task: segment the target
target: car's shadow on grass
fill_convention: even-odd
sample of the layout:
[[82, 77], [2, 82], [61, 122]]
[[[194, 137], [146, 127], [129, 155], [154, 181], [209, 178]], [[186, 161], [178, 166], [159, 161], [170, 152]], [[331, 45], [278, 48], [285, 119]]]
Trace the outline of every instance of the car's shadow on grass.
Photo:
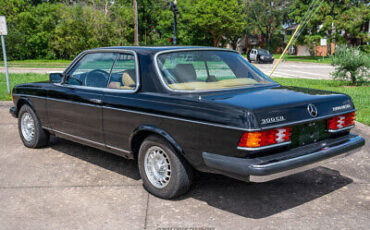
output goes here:
[[[340, 175], [338, 171], [329, 169], [324, 167], [319, 167], [314, 169], [294, 175], [269, 182], [261, 183], [248, 183], [232, 179], [225, 176], [202, 173], [197, 173], [195, 179], [192, 189], [186, 194], [174, 200], [182, 200], [192, 198], [202, 201], [213, 207], [245, 217], [250, 218], [258, 219], [270, 216], [301, 205], [330, 193], [352, 183], [351, 179]], [[50, 147], [58, 151], [99, 166], [135, 180], [140, 180], [140, 176], [136, 165], [136, 161], [132, 160], [128, 160], [121, 157], [98, 150], [75, 143], [57, 138], [52, 138]]]

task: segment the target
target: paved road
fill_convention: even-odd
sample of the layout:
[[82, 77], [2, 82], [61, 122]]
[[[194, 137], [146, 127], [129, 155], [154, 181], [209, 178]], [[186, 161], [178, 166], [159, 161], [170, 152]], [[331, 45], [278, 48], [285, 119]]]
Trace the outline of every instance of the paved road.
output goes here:
[[[282, 62], [275, 71], [273, 75], [275, 77], [298, 78], [321, 79], [331, 79], [330, 73], [335, 69], [332, 66], [325, 64], [306, 63], [292, 62]], [[56, 71], [62, 71], [65, 69], [55, 68], [15, 68], [9, 68], [10, 73], [46, 73]], [[252, 63], [254, 64], [267, 75], [270, 76], [271, 71], [273, 67], [273, 64], [258, 64]], [[0, 66], [0, 72], [5, 72], [4, 68]]]
[[211, 227], [218, 229], [370, 229], [370, 184], [369, 127], [356, 128], [355, 132], [367, 137], [367, 146], [360, 152], [345, 159], [334, 160], [323, 167], [264, 184], [250, 184], [237, 181], [221, 176], [203, 174], [198, 177], [190, 193], [174, 201], [161, 200], [147, 193], [143, 188], [135, 162], [131, 161], [91, 148], [60, 139], [52, 138], [50, 146], [40, 149], [29, 149], [24, 147], [18, 136], [16, 120], [8, 114], [9, 103], [0, 103], [0, 229], [90, 229], [155, 229], [169, 227]]
[[[295, 62], [283, 62], [278, 65], [272, 76], [275, 77], [294, 78], [298, 78], [321, 79], [332, 79], [330, 73], [334, 71], [334, 67], [330, 65], [326, 64], [305, 63]], [[273, 68], [274, 64], [255, 64], [256, 67], [269, 76]]]
[[[14, 73], [29, 73], [46, 74], [52, 72], [60, 72], [64, 71], [64, 68], [28, 68], [16, 67], [12, 67], [8, 69], [9, 73], [9, 74]], [[0, 67], [0, 73], [5, 73], [5, 69], [4, 67]]]

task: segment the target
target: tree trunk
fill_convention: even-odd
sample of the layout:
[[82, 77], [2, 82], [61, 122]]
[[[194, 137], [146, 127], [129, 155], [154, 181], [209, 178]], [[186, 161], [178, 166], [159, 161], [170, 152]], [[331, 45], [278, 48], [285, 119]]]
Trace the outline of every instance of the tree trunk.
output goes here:
[[232, 46], [233, 50], [236, 50], [237, 46], [237, 40], [235, 41], [234, 39], [232, 42]]
[[353, 85], [357, 84], [356, 83], [356, 73], [352, 71], [350, 71], [351, 83]]
[[223, 36], [218, 35], [220, 36], [218, 36], [215, 38], [214, 39], [214, 47], [218, 47], [218, 45], [222, 37]]

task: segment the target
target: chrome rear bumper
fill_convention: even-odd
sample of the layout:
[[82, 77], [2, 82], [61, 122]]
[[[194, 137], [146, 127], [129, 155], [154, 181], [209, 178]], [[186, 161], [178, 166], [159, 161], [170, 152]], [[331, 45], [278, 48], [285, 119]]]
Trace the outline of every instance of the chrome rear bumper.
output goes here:
[[322, 165], [327, 161], [336, 158], [344, 157], [358, 151], [365, 143], [365, 141], [362, 137], [350, 134], [345, 136], [326, 140], [300, 147], [276, 154], [263, 157], [253, 158], [244, 158], [230, 157], [209, 153], [203, 152], [203, 158], [206, 165], [217, 172], [228, 176], [243, 180], [255, 182], [264, 182], [300, 172]]

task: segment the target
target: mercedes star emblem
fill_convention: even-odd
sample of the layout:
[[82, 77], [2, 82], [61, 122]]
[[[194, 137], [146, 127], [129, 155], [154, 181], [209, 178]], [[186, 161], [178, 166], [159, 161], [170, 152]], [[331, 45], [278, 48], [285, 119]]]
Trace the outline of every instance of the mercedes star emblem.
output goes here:
[[307, 109], [308, 113], [312, 116], [310, 117], [315, 117], [319, 114], [318, 113], [316, 106], [312, 104], [309, 104], [307, 107]]

